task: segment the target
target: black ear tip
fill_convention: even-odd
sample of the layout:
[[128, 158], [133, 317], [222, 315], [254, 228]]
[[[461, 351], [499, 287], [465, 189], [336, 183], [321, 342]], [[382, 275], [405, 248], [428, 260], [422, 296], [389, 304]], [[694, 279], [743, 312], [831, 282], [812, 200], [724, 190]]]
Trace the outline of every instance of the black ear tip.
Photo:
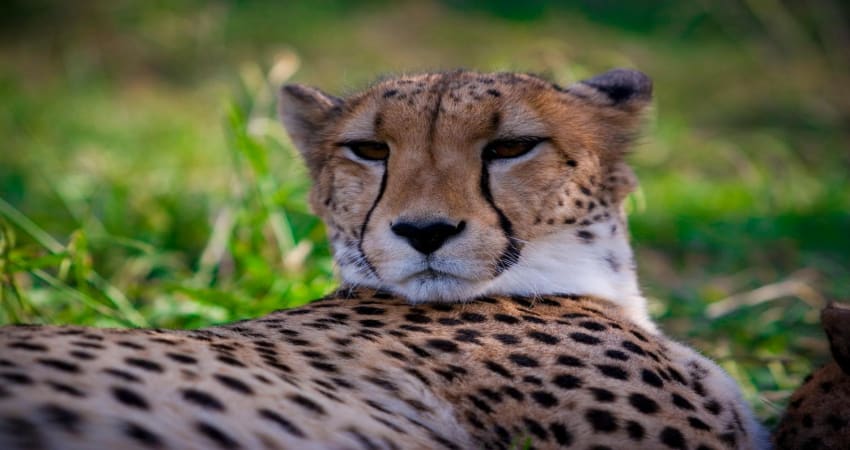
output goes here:
[[297, 99], [301, 101], [309, 101], [312, 97], [310, 89], [304, 86], [296, 84], [285, 84], [280, 87], [279, 92], [281, 97], [288, 96]]
[[587, 80], [581, 82], [602, 92], [608, 96], [615, 105], [623, 103], [630, 100], [649, 100], [652, 96], [652, 81], [647, 75], [637, 70], [620, 68], [611, 70]]

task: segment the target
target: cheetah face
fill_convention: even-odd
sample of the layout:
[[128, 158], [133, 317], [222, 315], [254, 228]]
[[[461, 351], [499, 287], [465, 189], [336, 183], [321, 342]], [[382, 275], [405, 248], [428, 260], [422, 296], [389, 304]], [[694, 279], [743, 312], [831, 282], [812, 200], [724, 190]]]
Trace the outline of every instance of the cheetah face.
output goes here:
[[[590, 245], [598, 233], [591, 227], [604, 222], [605, 233], [616, 234], [621, 199], [634, 188], [634, 177], [621, 159], [651, 94], [651, 83], [645, 75], [631, 70], [615, 70], [564, 89], [531, 75], [507, 73], [487, 74], [460, 72], [414, 75], [380, 82], [363, 92], [342, 100], [305, 86], [287, 85], [281, 91], [281, 116], [287, 130], [304, 157], [314, 182], [310, 200], [312, 208], [326, 223], [343, 283], [387, 289], [415, 301], [459, 301], [488, 291], [521, 263], [536, 264], [525, 250], [554, 236]], [[509, 282], [499, 293], [516, 293]], [[521, 286], [523, 291], [537, 291], [536, 286]]]

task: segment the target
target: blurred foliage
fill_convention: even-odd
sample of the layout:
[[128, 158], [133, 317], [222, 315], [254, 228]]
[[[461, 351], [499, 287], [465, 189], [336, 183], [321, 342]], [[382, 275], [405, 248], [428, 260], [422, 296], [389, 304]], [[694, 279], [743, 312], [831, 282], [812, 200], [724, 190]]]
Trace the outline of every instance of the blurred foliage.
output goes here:
[[843, 89], [850, 83], [850, 9], [836, 0], [805, 2], [757, 0], [615, 2], [611, 1], [349, 1], [279, 2], [254, 0], [110, 1], [6, 0], [0, 4], [0, 131], [0, 322], [32, 322], [124, 326], [196, 327], [257, 316], [274, 309], [302, 304], [333, 289], [332, 268], [322, 226], [306, 208], [307, 175], [274, 116], [275, 88], [286, 79], [308, 82], [335, 92], [353, 91], [383, 73], [465, 67], [486, 70], [532, 70], [565, 84], [616, 66], [636, 66], [655, 78], [657, 100], [644, 141], [630, 158], [644, 184], [630, 202], [632, 228], [642, 278], [653, 312], [666, 330], [718, 360], [739, 381], [763, 418], [773, 422], [791, 391], [810, 370], [828, 358], [817, 311], [829, 300], [850, 300], [850, 97]]

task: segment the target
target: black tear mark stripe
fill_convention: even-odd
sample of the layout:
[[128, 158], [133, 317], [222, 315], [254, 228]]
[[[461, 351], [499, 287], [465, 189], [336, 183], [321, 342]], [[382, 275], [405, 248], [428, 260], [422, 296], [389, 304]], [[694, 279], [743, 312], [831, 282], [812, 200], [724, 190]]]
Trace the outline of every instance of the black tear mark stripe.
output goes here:
[[383, 172], [379, 188], [379, 191], [373, 203], [369, 209], [365, 217], [361, 228], [357, 247], [361, 257], [369, 270], [376, 278], [381, 279], [375, 267], [369, 260], [363, 249], [363, 243], [365, 235], [371, 216], [382, 198], [387, 184], [388, 170], [388, 165], [386, 159], [383, 163]]
[[489, 174], [489, 169], [486, 161], [482, 161], [482, 165], [480, 183], [480, 188], [482, 195], [497, 214], [499, 219], [499, 223], [504, 235], [508, 242], [507, 246], [503, 251], [498, 260], [494, 272], [494, 276], [498, 276], [505, 271], [518, 262], [521, 252], [520, 242], [514, 236], [513, 227], [511, 222], [504, 213], [495, 203], [490, 189]]

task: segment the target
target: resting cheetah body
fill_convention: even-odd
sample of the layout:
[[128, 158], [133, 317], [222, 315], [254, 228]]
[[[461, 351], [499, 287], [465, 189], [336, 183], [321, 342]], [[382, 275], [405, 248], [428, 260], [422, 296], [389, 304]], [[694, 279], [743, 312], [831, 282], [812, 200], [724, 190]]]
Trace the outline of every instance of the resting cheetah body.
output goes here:
[[51, 327], [5, 327], [0, 335], [0, 448], [328, 448], [337, 449], [454, 448], [578, 448], [766, 448], [764, 435], [730, 378], [711, 361], [660, 334], [649, 318], [636, 279], [620, 202], [636, 183], [622, 157], [650, 95], [650, 83], [644, 75], [620, 69], [564, 89], [530, 75], [459, 72], [415, 76], [385, 81], [344, 101], [303, 86], [288, 86], [282, 92], [282, 117], [314, 180], [310, 203], [326, 223], [344, 285], [339, 292], [311, 305], [225, 326], [192, 331], [160, 330], [109, 330]]
[[1, 448], [88, 448], [96, 441], [101, 446], [183, 448], [352, 448], [503, 448], [530, 439], [535, 448], [605, 446], [619, 449], [625, 441], [635, 448], [747, 448], [753, 426], [735, 391], [711, 363], [676, 344], [635, 326], [610, 302], [572, 296], [546, 296], [535, 300], [488, 297], [460, 305], [414, 305], [367, 289], [253, 320], [198, 331], [148, 330], [94, 330], [79, 328], [10, 328], [4, 333], [2, 371], [5, 398], [0, 403], [0, 416], [6, 419]]

